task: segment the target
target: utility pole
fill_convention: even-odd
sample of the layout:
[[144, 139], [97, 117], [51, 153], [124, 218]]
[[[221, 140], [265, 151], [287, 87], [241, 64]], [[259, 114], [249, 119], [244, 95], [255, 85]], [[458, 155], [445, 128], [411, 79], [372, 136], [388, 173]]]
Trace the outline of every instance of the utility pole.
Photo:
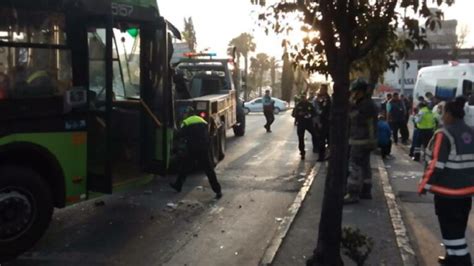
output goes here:
[[[400, 94], [404, 95], [405, 85], [405, 73], [406, 63], [406, 59], [405, 54], [402, 59], [401, 77], [401, 85]], [[404, 11], [404, 17], [406, 17], [406, 9], [408, 8], [405, 8]], [[405, 33], [404, 34], [405, 36]]]
[[400, 94], [404, 94], [405, 86], [405, 73], [406, 63], [406, 59], [404, 56], [402, 60], [401, 77], [401, 85]]

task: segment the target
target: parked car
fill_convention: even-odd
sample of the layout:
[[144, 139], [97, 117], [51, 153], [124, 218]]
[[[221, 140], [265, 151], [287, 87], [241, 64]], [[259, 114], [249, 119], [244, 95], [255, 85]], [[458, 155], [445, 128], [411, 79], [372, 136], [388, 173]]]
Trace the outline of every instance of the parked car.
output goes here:
[[[260, 97], [244, 103], [244, 112], [247, 114], [251, 112], [263, 112], [263, 110], [262, 97]], [[275, 102], [275, 104], [274, 113], [277, 114], [288, 109], [289, 107], [289, 103], [280, 99], [273, 97], [272, 98]]]

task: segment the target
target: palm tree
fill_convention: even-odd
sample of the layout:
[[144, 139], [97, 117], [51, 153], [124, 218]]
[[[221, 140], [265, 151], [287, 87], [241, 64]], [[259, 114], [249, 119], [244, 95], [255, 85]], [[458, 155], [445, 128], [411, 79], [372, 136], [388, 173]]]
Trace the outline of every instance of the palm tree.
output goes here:
[[263, 53], [258, 53], [255, 58], [251, 58], [252, 64], [251, 68], [255, 71], [255, 74], [257, 78], [257, 86], [259, 90], [259, 95], [262, 96], [262, 91], [264, 75], [271, 67], [270, 61], [270, 57], [267, 54]]
[[277, 61], [275, 57], [271, 57], [269, 61], [270, 67], [270, 68], [271, 86], [273, 90], [275, 90], [276, 84], [276, 75]]
[[192, 17], [187, 18], [189, 19], [184, 18], [184, 30], [182, 33], [184, 39], [188, 45], [189, 48], [191, 52], [195, 52], [197, 42], [196, 33], [195, 31], [193, 22]]
[[[238, 36], [230, 41], [229, 45], [231, 46], [235, 46], [237, 49], [237, 58], [244, 57], [244, 78], [247, 84], [248, 72], [248, 64], [249, 54], [250, 52], [254, 52], [256, 48], [256, 45], [251, 34], [247, 33], [243, 33]], [[244, 99], [247, 100], [248, 96], [248, 91], [247, 88], [244, 94]]]

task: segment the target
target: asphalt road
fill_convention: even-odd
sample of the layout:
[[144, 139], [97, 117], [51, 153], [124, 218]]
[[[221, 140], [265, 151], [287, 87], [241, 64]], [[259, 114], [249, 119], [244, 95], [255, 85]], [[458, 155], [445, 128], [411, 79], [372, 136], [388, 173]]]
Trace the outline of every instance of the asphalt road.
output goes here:
[[[218, 201], [213, 200], [214, 194], [210, 188], [204, 175], [200, 174], [189, 177], [182, 192], [177, 194], [166, 185], [175, 177], [169, 176], [156, 178], [152, 183], [133, 191], [107, 196], [100, 199], [106, 204], [97, 207], [94, 200], [55, 212], [51, 226], [40, 242], [31, 250], [12, 262], [3, 265], [80, 265], [257, 265], [280, 223], [282, 217], [288, 214], [288, 210], [309, 171], [314, 164], [316, 156], [309, 152], [305, 161], [301, 161], [297, 149], [297, 137], [291, 116], [287, 112], [276, 116], [273, 133], [266, 133], [263, 127], [264, 117], [260, 114], [251, 114], [247, 116], [247, 134], [243, 137], [237, 138], [229, 131], [226, 157], [217, 167], [218, 178], [223, 188], [224, 197]], [[311, 143], [307, 142], [307, 151], [312, 149]]]

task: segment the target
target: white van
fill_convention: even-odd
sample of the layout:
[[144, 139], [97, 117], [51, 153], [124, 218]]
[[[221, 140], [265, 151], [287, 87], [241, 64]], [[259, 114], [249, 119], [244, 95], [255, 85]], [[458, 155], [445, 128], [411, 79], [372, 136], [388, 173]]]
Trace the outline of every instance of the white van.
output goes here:
[[[474, 82], [474, 64], [469, 63], [463, 64], [452, 62], [451, 64], [426, 67], [420, 69], [418, 75], [413, 94], [414, 102], [415, 107], [418, 103], [418, 97], [421, 96], [425, 97], [426, 92], [430, 92], [443, 101], [447, 101], [453, 99], [458, 96], [465, 96], [468, 100], [474, 90], [473, 86]], [[474, 126], [474, 103], [466, 104], [465, 110], [466, 112], [465, 120], [468, 125]]]

